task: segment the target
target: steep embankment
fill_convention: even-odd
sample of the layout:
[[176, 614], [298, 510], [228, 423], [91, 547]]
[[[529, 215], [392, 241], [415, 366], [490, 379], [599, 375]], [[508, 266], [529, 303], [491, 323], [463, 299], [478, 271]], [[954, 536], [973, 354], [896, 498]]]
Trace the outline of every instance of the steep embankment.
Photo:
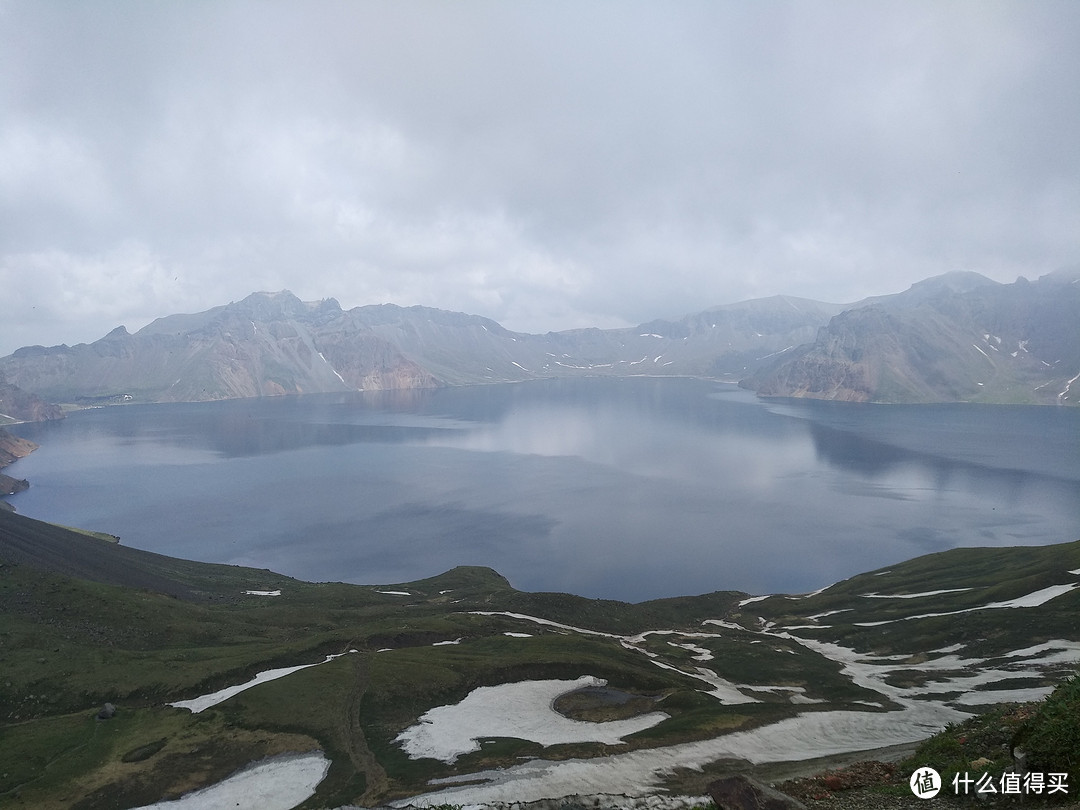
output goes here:
[[[16, 436], [0, 427], [0, 471], [18, 459], [24, 457], [38, 447], [31, 441]], [[16, 479], [0, 472], [0, 497], [23, 491], [30, 486], [26, 480]], [[6, 501], [0, 500], [0, 511], [8, 511], [13, 509]]]
[[42, 421], [63, 418], [63, 413], [59, 406], [45, 401], [35, 394], [29, 392], [6, 380], [0, 371], [0, 424], [9, 424], [18, 422]]

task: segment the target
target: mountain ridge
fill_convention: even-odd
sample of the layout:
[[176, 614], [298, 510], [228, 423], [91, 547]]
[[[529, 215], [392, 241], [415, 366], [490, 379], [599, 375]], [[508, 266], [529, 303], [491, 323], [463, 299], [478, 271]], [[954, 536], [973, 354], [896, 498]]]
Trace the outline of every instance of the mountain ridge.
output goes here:
[[905, 291], [844, 305], [780, 295], [715, 306], [676, 320], [656, 320], [621, 329], [587, 328], [541, 334], [516, 333], [483, 316], [424, 307], [372, 304], [344, 310], [334, 297], [306, 303], [288, 291], [253, 293], [243, 299], [198, 313], [165, 315], [132, 334], [121, 326], [91, 344], [22, 347], [0, 361], [0, 373], [11, 383], [46, 400], [83, 405], [134, 402], [197, 401], [271, 395], [419, 388], [589, 375], [679, 375], [736, 381], [762, 395], [879, 402], [977, 402], [1080, 405], [1080, 272], [1077, 268], [1004, 285], [973, 272], [954, 272], [917, 282]]
[[743, 385], [767, 396], [796, 396], [852, 401], [924, 403], [958, 401], [1029, 404], [1079, 404], [1080, 390], [1072, 389], [1080, 374], [1080, 274], [1080, 270], [1049, 274], [1032, 283], [1023, 277], [1007, 286], [973, 274], [949, 274], [920, 282], [901, 294], [874, 299], [840, 313], [819, 330], [816, 339], [743, 380]]

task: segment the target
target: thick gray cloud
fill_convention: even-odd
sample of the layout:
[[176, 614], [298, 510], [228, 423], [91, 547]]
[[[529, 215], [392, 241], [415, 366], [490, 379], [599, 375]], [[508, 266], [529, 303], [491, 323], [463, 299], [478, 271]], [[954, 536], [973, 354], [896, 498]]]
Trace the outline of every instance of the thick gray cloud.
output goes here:
[[924, 277], [956, 269], [973, 269], [1006, 282], [1080, 261], [1080, 5], [1066, 0], [865, 3], [361, 2], [78, 3], [0, 0], [0, 354], [25, 344], [91, 341], [121, 322], [135, 330], [159, 314], [208, 308], [259, 289], [290, 289], [306, 300], [334, 296], [345, 306], [391, 301], [475, 312], [524, 331], [631, 324], [656, 317], [677, 317], [711, 305], [780, 292], [839, 302], [899, 290]]

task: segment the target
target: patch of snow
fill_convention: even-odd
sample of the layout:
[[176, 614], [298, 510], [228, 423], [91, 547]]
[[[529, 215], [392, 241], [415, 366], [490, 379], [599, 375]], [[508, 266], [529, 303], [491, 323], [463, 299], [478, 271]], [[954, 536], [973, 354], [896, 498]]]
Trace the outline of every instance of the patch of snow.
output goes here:
[[614, 634], [582, 628], [556, 622], [538, 617], [534, 617], [529, 615], [510, 612], [498, 611], [472, 611], [472, 615], [493, 616], [504, 616], [510, 618], [514, 618], [533, 622], [544, 626], [548, 626], [584, 634], [616, 639], [621, 639], [624, 637]]
[[703, 667], [695, 667], [696, 672], [688, 672], [666, 663], [654, 660], [653, 664], [661, 668], [676, 672], [688, 677], [701, 681], [712, 688], [708, 691], [702, 690], [707, 694], [715, 698], [723, 705], [737, 705], [760, 702], [759, 700], [744, 694], [737, 685], [719, 676], [713, 671]]
[[969, 692], [949, 702], [965, 706], [988, 705], [1007, 702], [1026, 702], [1042, 700], [1053, 691], [1053, 687], [1049, 686], [1006, 690], [978, 691]]
[[769, 598], [772, 595], [764, 595], [762, 596], [756, 596], [745, 599], [738, 602], [736, 606], [742, 607], [749, 604]]
[[514, 632], [507, 631], [502, 634], [505, 636], [516, 638], [529, 638], [533, 637], [531, 634]]
[[323, 661], [311, 664], [269, 670], [259, 673], [249, 681], [242, 684], [231, 686], [210, 694], [191, 699], [174, 702], [167, 705], [179, 708], [187, 708], [193, 713], [199, 713], [236, 695], [251, 688], [267, 682], [281, 678], [300, 670], [326, 663], [340, 657], [345, 654], [328, 655]]
[[1068, 381], [1065, 388], [1058, 394], [1058, 399], [1065, 397], [1069, 392], [1072, 384], [1076, 382], [1080, 377], [1080, 373], [1079, 373]]
[[281, 589], [271, 591], [265, 590], [249, 590], [243, 591], [243, 594], [270, 597], [276, 597], [281, 595]]
[[824, 699], [816, 698], [811, 698], [801, 694], [796, 693], [791, 695], [789, 699], [792, 704], [799, 705], [807, 705], [824, 703], [828, 702]]
[[943, 654], [956, 652], [962, 649], [966, 646], [964, 643], [957, 643], [946, 647], [945, 647], [929, 651], [929, 654]]
[[376, 592], [378, 593], [386, 595], [405, 596], [409, 596], [413, 595], [409, 592], [399, 591], [383, 591], [381, 590]]
[[1077, 587], [1077, 582], [1059, 585], [1051, 586], [1015, 599], [986, 604], [980, 609], [1037, 607], [1072, 590]]
[[652, 338], [663, 339], [663, 336], [658, 334], [652, 333], [648, 333], [646, 334], [640, 334], [639, 337], [648, 337]]
[[919, 614], [886, 621], [854, 623], [858, 626], [872, 627], [901, 621], [955, 615], [983, 610], [993, 609], [1024, 608], [1037, 607], [1072, 590], [1077, 587], [1078, 583], [1051, 586], [1015, 599], [992, 603], [962, 610], [927, 614]]
[[459, 637], [455, 640], [451, 640], [436, 642], [431, 645], [433, 646], [438, 646], [459, 645], [464, 639]]
[[992, 361], [989, 355], [982, 349], [976, 344], [972, 344], [973, 348], [974, 348], [981, 354], [988, 359]]
[[185, 795], [178, 799], [144, 806], [136, 810], [215, 810], [219, 808], [239, 808], [243, 810], [289, 810], [312, 796], [318, 785], [325, 777], [331, 764], [320, 750], [306, 754], [277, 756], [257, 762], [214, 785]]
[[515, 361], [512, 361], [512, 365], [514, 365], [520, 369], [524, 371], [528, 372], [528, 369], [527, 369]]
[[849, 608], [847, 609], [836, 609], [808, 616], [805, 618], [815, 621], [833, 615], [846, 612], [850, 612], [854, 609]]
[[820, 594], [832, 587], [835, 583], [828, 585], [806, 594], [789, 597], [788, 598], [796, 600], [811, 598]]
[[1080, 569], [1076, 569], [1074, 570], [1070, 570], [1068, 573], [1075, 575], [1080, 575]]
[[480, 749], [480, 739], [494, 737], [507, 737], [532, 741], [545, 746], [577, 742], [598, 742], [608, 744], [622, 744], [624, 736], [652, 727], [670, 716], [659, 711], [624, 720], [595, 723], [572, 720], [553, 711], [553, 701], [561, 695], [585, 687], [606, 685], [606, 680], [590, 676], [583, 676], [575, 680], [553, 680], [525, 681], [475, 689], [457, 704], [431, 709], [420, 717], [417, 724], [406, 729], [395, 738], [411, 758], [433, 758], [451, 764], [460, 756]]
[[[746, 628], [738, 624], [724, 620], [713, 619], [702, 620], [702, 625], [712, 625], [733, 630], [745, 631]], [[757, 620], [760, 625], [763, 621], [759, 616]], [[750, 642], [753, 643], [760, 643], [758, 642]]]
[[783, 349], [758, 358], [758, 360], [763, 360], [789, 351], [794, 348], [794, 344]]
[[954, 589], [946, 589], [910, 594], [879, 594], [875, 593], [861, 594], [862, 598], [895, 599], [905, 599], [918, 598], [943, 594], [969, 591], [973, 588], [956, 588]]
[[1071, 664], [1080, 661], [1080, 642], [1061, 639], [1054, 639], [1041, 644], [1008, 653], [1004, 657], [1034, 658], [1031, 663], [1037, 663], [1044, 666], [1050, 664]]
[[704, 662], [712, 660], [714, 656], [709, 650], [702, 648], [690, 643], [678, 643], [669, 641], [668, 644], [673, 647], [679, 648], [694, 653], [693, 660]]

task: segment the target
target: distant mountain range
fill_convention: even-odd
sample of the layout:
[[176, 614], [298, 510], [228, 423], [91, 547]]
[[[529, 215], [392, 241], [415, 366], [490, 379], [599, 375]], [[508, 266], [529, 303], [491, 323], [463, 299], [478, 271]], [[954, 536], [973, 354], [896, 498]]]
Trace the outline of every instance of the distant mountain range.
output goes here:
[[1005, 403], [1080, 404], [1080, 268], [1002, 285], [975, 273], [951, 273], [917, 283], [905, 292], [844, 305], [780, 296], [715, 307], [674, 321], [657, 320], [627, 329], [583, 329], [537, 335], [513, 332], [484, 317], [422, 307], [375, 305], [343, 310], [335, 299], [304, 303], [290, 292], [261, 293], [203, 312], [162, 317], [132, 335], [122, 326], [92, 344], [25, 347], [0, 360], [0, 373], [9, 385], [48, 401], [87, 405], [117, 402], [199, 401], [268, 395], [429, 387], [589, 375], [690, 375], [737, 381], [763, 395], [883, 402], [975, 401]]

